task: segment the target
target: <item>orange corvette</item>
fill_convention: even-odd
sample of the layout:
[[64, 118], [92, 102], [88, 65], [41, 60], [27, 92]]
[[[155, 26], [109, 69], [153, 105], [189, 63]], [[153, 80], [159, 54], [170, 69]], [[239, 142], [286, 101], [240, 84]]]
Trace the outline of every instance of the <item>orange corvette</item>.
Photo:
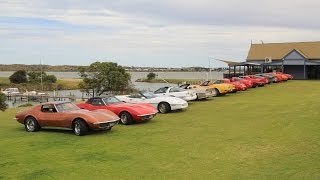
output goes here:
[[72, 129], [75, 135], [81, 136], [86, 134], [90, 130], [110, 130], [113, 126], [117, 124], [119, 120], [118, 116], [112, 112], [107, 110], [102, 110], [90, 111], [81, 109], [74, 104], [70, 102], [50, 102], [46, 103], [40, 104], [25, 110], [19, 111], [16, 115], [16, 120], [20, 123], [25, 125], [26, 131], [31, 132], [38, 131], [42, 127], [54, 127]]

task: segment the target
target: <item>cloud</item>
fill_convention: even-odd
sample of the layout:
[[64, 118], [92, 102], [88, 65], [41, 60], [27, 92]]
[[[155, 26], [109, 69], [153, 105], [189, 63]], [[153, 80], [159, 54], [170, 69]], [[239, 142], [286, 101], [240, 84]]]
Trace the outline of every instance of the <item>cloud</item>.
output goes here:
[[46, 59], [49, 64], [90, 64], [92, 60], [114, 60], [124, 65], [151, 66], [189, 66], [198, 65], [207, 66], [209, 55], [218, 58], [233, 59], [241, 61], [245, 59], [251, 40], [255, 43], [261, 40], [265, 42], [300, 41], [318, 40], [319, 34], [318, 29], [320, 25], [313, 20], [317, 13], [318, 2], [314, 0], [298, 1], [279, 1], [272, 0], [264, 2], [249, 0], [237, 1], [189, 0], [191, 1], [173, 0], [156, 1], [138, 0], [127, 1], [123, 0], [95, 1], [50, 1], [37, 0], [25, 1], [0, 1], [0, 35], [3, 46], [0, 50], [0, 63], [15, 61], [29, 63], [38, 63], [40, 58]]

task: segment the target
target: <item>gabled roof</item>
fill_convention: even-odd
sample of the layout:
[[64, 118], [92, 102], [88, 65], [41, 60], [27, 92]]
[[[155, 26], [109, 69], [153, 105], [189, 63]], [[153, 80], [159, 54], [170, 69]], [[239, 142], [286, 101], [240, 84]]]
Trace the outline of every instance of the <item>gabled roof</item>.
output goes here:
[[314, 42], [300, 42], [278, 43], [271, 43], [255, 44], [251, 44], [250, 50], [249, 50], [247, 58], [247, 61], [254, 60], [265, 60], [266, 57], [270, 57], [274, 60], [280, 60], [294, 50], [295, 50], [308, 59], [320, 59], [320, 41], [316, 41]]

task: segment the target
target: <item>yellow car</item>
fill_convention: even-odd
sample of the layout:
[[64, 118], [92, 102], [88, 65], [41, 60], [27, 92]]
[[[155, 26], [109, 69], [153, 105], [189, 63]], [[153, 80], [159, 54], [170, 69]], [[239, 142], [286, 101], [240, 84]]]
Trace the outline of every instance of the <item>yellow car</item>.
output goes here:
[[234, 89], [234, 85], [230, 84], [223, 83], [221, 84], [214, 84], [209, 81], [205, 81], [199, 85], [195, 85], [193, 86], [197, 87], [212, 88], [213, 90], [213, 96], [217, 96], [226, 94], [233, 91]]

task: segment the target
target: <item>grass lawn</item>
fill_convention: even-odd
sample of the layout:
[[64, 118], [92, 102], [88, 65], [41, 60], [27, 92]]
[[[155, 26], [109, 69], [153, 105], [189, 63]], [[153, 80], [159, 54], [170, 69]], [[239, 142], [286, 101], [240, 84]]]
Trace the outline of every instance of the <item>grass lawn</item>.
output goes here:
[[320, 105], [319, 101], [320, 81], [291, 81], [284, 83], [274, 84], [263, 87], [211, 99], [206, 101], [192, 102], [187, 110], [168, 114], [161, 114], [149, 122], [130, 126], [118, 125], [109, 132], [101, 132], [93, 133], [83, 137], [76, 137], [71, 131], [51, 130], [44, 130], [34, 133], [27, 133], [22, 125], [13, 120], [14, 114], [20, 109], [10, 109], [5, 112], [0, 112], [1, 125], [0, 130], [0, 178], [37, 179], [133, 179], [213, 179], [224, 178], [258, 179], [291, 178], [320, 179]]

